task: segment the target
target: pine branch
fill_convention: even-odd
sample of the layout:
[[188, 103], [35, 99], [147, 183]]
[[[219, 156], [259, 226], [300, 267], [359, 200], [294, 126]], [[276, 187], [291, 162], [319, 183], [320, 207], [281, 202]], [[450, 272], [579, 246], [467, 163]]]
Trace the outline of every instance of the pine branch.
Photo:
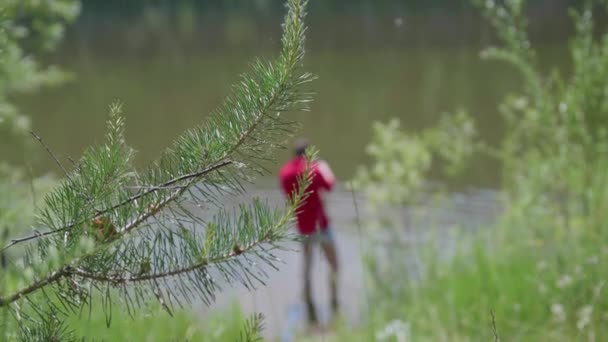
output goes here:
[[[240, 182], [249, 180], [248, 172], [264, 172], [259, 162], [270, 159], [273, 148], [281, 145], [274, 142], [292, 131], [293, 123], [282, 118], [283, 113], [296, 109], [310, 101], [309, 95], [301, 93], [299, 87], [313, 79], [309, 73], [297, 74], [304, 54], [305, 28], [303, 24], [305, 1], [289, 0], [282, 38], [283, 48], [278, 58], [272, 63], [257, 61], [252, 65], [253, 73], [245, 75], [222, 106], [212, 114], [206, 124], [186, 132], [141, 177], [130, 168], [131, 153], [124, 143], [124, 125], [119, 105], [112, 106], [106, 145], [85, 151], [73, 174], [45, 199], [45, 205], [40, 212], [40, 221], [51, 231], [13, 240], [4, 249], [27, 241], [38, 240], [37, 249], [28, 250], [25, 259], [27, 266], [50, 268], [24, 287], [0, 298], [0, 308], [39, 292], [48, 297], [45, 287], [53, 288], [60, 303], [66, 310], [85, 304], [92, 291], [100, 292], [104, 301], [103, 310], [110, 316], [110, 288], [119, 287], [128, 309], [150, 296], [150, 292], [168, 310], [182, 299], [196, 295], [208, 303], [220, 286], [210, 274], [212, 268], [228, 282], [237, 281], [249, 288], [262, 281], [264, 271], [252, 272], [258, 266], [248, 255], [254, 256], [272, 267], [278, 259], [272, 254], [306, 195], [309, 173], [302, 179], [292, 202], [284, 212], [272, 211], [258, 201], [250, 207], [241, 206], [238, 215], [232, 216], [222, 210], [215, 220], [208, 223], [183, 205], [184, 195], [189, 193], [197, 207], [208, 204], [222, 204], [218, 196], [245, 191]], [[195, 225], [206, 227], [203, 234], [197, 234]], [[135, 194], [131, 191], [134, 187], [144, 189]], [[76, 290], [77, 297], [65, 295]], [[177, 280], [169, 286], [168, 279]], [[64, 231], [63, 238], [55, 235]], [[81, 282], [89, 283], [88, 289]]]
[[79, 276], [83, 278], [101, 282], [108, 282], [114, 284], [120, 284], [140, 282], [176, 276], [191, 272], [195, 270], [226, 262], [234, 258], [250, 252], [262, 244], [273, 242], [272, 233], [286, 224], [288, 219], [293, 215], [292, 210], [285, 215], [284, 219], [259, 239], [245, 246], [235, 246], [232, 251], [224, 255], [217, 257], [208, 259], [204, 259], [199, 262], [189, 266], [160, 273], [127, 276], [119, 275], [102, 275], [88, 272], [81, 269], [76, 269], [70, 274]]
[[123, 206], [130, 204], [143, 197], [160, 190], [173, 189], [186, 190], [186, 185], [172, 186], [180, 181], [189, 180], [205, 176], [205, 175], [218, 169], [232, 164], [232, 161], [224, 161], [205, 169], [197, 172], [196, 172], [178, 177], [156, 186], [151, 186], [144, 191], [125, 200], [107, 209], [96, 211], [95, 215], [90, 217], [86, 220], [78, 223], [69, 225], [58, 229], [41, 233], [36, 231], [34, 234], [20, 238], [13, 239], [6, 245], [0, 251], [4, 251], [12, 246], [39, 238], [46, 237], [50, 235], [67, 231], [77, 225], [93, 220], [96, 216], [106, 214], [113, 210], [117, 209]]
[[[180, 143], [190, 149], [195, 145], [189, 138], [199, 140], [205, 136], [217, 131], [217, 127], [223, 127], [222, 122], [227, 121], [232, 123], [226, 115], [234, 115], [239, 119], [245, 118], [245, 113], [233, 113], [234, 108], [248, 108], [252, 105], [239, 100], [237, 94], [257, 91], [264, 86], [264, 82], [251, 81], [259, 77], [270, 76], [275, 77], [274, 72], [279, 76], [272, 89], [267, 90], [271, 96], [265, 101], [252, 109], [250, 115], [252, 119], [244, 131], [240, 133], [237, 140], [228, 146], [212, 163], [221, 164], [230, 156], [238, 152], [246, 143], [248, 139], [257, 139], [254, 135], [265, 121], [270, 121], [274, 127], [278, 121], [276, 117], [272, 117], [269, 113], [275, 111], [279, 113], [287, 109], [287, 105], [277, 105], [278, 102], [307, 103], [309, 98], [296, 99], [290, 93], [292, 88], [303, 84], [312, 80], [312, 76], [306, 73], [299, 76], [293, 82], [289, 79], [294, 72], [304, 53], [303, 43], [305, 29], [302, 25], [301, 20], [305, 14], [303, 9], [307, 3], [297, 3], [293, 0], [290, 4], [290, 12], [284, 26], [285, 33], [283, 37], [284, 47], [279, 59], [282, 70], [259, 62], [254, 63], [254, 70], [258, 77], [243, 76], [244, 81], [235, 90], [236, 95], [229, 97], [225, 104], [210, 119], [211, 129], [199, 128], [188, 132], [179, 139], [173, 150], [168, 152], [160, 162], [152, 167], [159, 169], [162, 164], [170, 163], [172, 159], [183, 160], [176, 152], [183, 148]], [[106, 214], [111, 211], [130, 204], [141, 198], [151, 194], [161, 192], [171, 186], [183, 180], [194, 178], [198, 180], [208, 173], [200, 170], [190, 170], [185, 174], [152, 186], [146, 191], [128, 198], [103, 210], [97, 210], [87, 217], [69, 222], [48, 232], [35, 234], [22, 238], [12, 240], [3, 250], [20, 243], [68, 231], [77, 226], [89, 222], [97, 216]], [[204, 153], [198, 153], [204, 159], [209, 156], [208, 145], [217, 143], [211, 141], [203, 146], [196, 146], [196, 149], [204, 149]], [[256, 105], [256, 99], [263, 99], [263, 96], [240, 96]], [[120, 105], [114, 105], [111, 111], [112, 115], [120, 110]], [[264, 153], [258, 153], [256, 158], [264, 159]], [[184, 190], [193, 185], [194, 181], [184, 186]], [[148, 203], [153, 207], [159, 203]], [[172, 169], [165, 173], [173, 174]], [[156, 182], [146, 182], [151, 185]], [[141, 213], [142, 218], [147, 214]], [[260, 140], [268, 142], [265, 138]], [[122, 125], [117, 126], [122, 130]], [[296, 47], [293, 41], [297, 41]], [[109, 139], [113, 143], [117, 142]]]
[[70, 274], [69, 268], [65, 267], [57, 271], [52, 272], [45, 278], [34, 282], [28, 286], [16, 292], [9, 296], [5, 297], [0, 297], [0, 307], [5, 306], [32, 293], [37, 291], [46, 286]]

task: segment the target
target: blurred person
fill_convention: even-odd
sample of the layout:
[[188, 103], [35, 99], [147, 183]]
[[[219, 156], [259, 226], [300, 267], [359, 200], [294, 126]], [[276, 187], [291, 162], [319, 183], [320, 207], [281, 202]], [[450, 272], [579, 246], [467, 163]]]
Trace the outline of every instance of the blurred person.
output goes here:
[[[330, 289], [330, 303], [332, 311], [336, 314], [339, 306], [337, 289], [338, 271], [337, 255], [333, 232], [325, 208], [322, 197], [323, 193], [332, 190], [336, 182], [335, 177], [327, 162], [320, 160], [311, 163], [311, 183], [307, 189], [309, 193], [296, 214], [298, 230], [302, 237], [303, 256], [304, 296], [308, 317], [309, 324], [316, 325], [318, 321], [316, 310], [312, 296], [311, 281], [312, 252], [315, 245], [319, 244], [330, 267], [329, 281]], [[307, 139], [299, 139], [295, 145], [293, 158], [287, 162], [280, 168], [279, 175], [281, 186], [284, 193], [289, 199], [298, 186], [298, 181], [305, 171], [307, 167], [306, 151], [309, 145]]]

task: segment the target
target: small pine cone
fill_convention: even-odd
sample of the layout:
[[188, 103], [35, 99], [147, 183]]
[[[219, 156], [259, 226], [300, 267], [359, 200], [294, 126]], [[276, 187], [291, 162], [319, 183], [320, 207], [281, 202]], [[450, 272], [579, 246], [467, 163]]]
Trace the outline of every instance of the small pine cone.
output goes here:
[[235, 244], [233, 248], [233, 251], [235, 255], [239, 255], [243, 253], [244, 251], [242, 247], [237, 244]]

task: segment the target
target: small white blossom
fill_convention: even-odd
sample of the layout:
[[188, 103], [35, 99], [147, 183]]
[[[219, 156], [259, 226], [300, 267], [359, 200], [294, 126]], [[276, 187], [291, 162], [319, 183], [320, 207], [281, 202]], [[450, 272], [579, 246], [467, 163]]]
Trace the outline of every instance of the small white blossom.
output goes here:
[[595, 299], [596, 298], [598, 298], [601, 293], [602, 290], [605, 284], [605, 281], [601, 280], [599, 284], [595, 286], [593, 290]]
[[543, 261], [538, 262], [536, 266], [537, 270], [538, 271], [542, 271], [546, 269], [547, 269], [547, 265], [546, 261], [542, 260]]
[[397, 342], [405, 342], [409, 340], [410, 330], [410, 326], [408, 322], [404, 322], [400, 320], [396, 319], [391, 321], [380, 331], [376, 332], [376, 341], [384, 341], [389, 339], [394, 336]]
[[567, 287], [573, 283], [573, 281], [572, 277], [566, 274], [559, 278], [556, 284], [557, 287], [561, 289], [563, 289]]
[[587, 305], [580, 309], [578, 313], [577, 329], [580, 331], [584, 329], [591, 322], [592, 312], [593, 312], [593, 308], [591, 305]]
[[559, 322], [564, 322], [566, 319], [566, 313], [564, 309], [563, 305], [562, 305], [558, 303], [554, 303], [551, 307], [551, 311], [554, 319]]
[[528, 106], [528, 102], [527, 98], [523, 97], [519, 97], [521, 98], [516, 99], [514, 103], [515, 108], [519, 110], [523, 110], [524, 109]]

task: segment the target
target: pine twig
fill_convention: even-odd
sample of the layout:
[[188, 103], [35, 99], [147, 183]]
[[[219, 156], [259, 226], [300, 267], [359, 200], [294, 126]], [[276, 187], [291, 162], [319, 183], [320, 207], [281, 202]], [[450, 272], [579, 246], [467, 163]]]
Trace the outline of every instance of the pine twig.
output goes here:
[[[227, 166], [234, 162], [227, 160], [229, 161], [223, 161], [198, 172], [183, 175], [168, 181], [160, 185], [152, 187], [117, 204], [109, 208], [96, 212], [96, 216], [104, 214], [112, 210], [114, 210], [133, 202], [140, 198], [160, 190], [170, 187], [175, 183], [193, 178], [201, 177], [220, 168]], [[19, 238], [11, 239], [11, 242], [4, 246], [0, 251], [4, 251], [12, 246], [39, 238], [67, 231], [79, 224], [83, 224], [84, 221], [42, 233], [35, 230], [34, 234]], [[185, 186], [175, 187], [182, 190]]]

